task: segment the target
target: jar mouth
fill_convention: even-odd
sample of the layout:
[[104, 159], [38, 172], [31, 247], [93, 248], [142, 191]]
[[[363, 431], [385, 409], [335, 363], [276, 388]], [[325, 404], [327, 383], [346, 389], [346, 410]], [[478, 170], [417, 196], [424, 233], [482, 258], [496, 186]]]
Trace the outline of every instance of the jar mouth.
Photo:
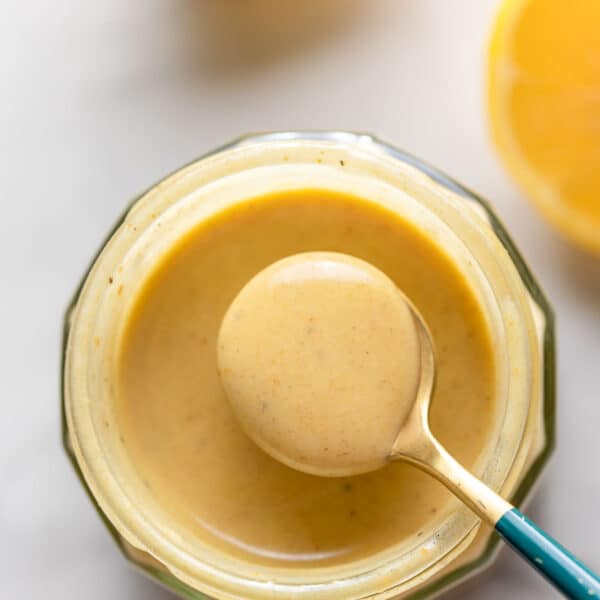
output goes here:
[[229, 597], [270, 597], [277, 591], [282, 597], [357, 598], [380, 592], [385, 597], [413, 587], [448, 564], [474, 537], [479, 520], [457, 501], [418, 539], [406, 541], [374, 556], [338, 567], [325, 567], [308, 571], [261, 567], [261, 578], [256, 578], [256, 568], [194, 541], [171, 525], [168, 518], [144, 490], [118, 441], [118, 425], [112, 411], [114, 368], [123, 322], [139, 287], [163, 254], [188, 230], [225, 207], [272, 191], [311, 187], [346, 191], [398, 210], [398, 200], [425, 229], [435, 233], [447, 254], [450, 250], [480, 300], [499, 355], [496, 427], [474, 470], [489, 486], [508, 494], [515, 484], [515, 469], [526, 446], [523, 436], [529, 414], [529, 401], [537, 384], [531, 366], [538, 360], [535, 340], [535, 330], [526, 292], [513, 263], [490, 226], [483, 208], [438, 186], [428, 173], [393, 156], [394, 151], [368, 136], [338, 132], [314, 134], [284, 133], [248, 137], [175, 173], [150, 190], [134, 204], [93, 265], [72, 314], [65, 369], [65, 407], [71, 444], [84, 476], [100, 506], [128, 542], [153, 556], [184, 582], [203, 591]]

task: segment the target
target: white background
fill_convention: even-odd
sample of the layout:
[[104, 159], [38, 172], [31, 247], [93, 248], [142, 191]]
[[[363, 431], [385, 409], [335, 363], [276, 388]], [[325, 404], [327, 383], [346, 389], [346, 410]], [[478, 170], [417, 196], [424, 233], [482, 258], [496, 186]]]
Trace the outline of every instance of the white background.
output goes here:
[[[483, 95], [483, 60], [496, 0], [107, 0], [92, 2], [3, 0], [0, 16], [0, 299], [0, 403], [0, 597], [7, 598], [165, 600], [172, 597], [131, 570], [121, 558], [81, 488], [59, 445], [59, 358], [62, 312], [92, 256], [127, 200], [164, 175], [211, 148], [245, 132], [270, 129], [337, 128], [371, 131], [433, 163], [493, 201], [555, 307], [558, 325], [559, 381], [558, 449], [529, 508], [530, 515], [594, 567], [600, 570], [600, 468], [598, 464], [600, 409], [600, 263], [562, 242], [538, 217], [504, 171], [489, 142]], [[507, 550], [493, 568], [447, 597], [457, 599], [552, 598], [557, 594]]]

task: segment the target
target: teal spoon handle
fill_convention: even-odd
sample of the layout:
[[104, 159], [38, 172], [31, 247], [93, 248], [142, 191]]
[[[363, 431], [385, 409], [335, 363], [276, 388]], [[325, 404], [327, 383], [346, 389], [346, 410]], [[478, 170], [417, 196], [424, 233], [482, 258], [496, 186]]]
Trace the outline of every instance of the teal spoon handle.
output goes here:
[[493, 490], [486, 485], [451, 456], [448, 452], [432, 434], [428, 422], [429, 403], [435, 379], [435, 363], [431, 339], [425, 325], [417, 318], [420, 325], [421, 357], [421, 382], [415, 403], [400, 431], [389, 456], [389, 460], [406, 460], [432, 475], [485, 521], [494, 527], [506, 541], [552, 584], [567, 597], [577, 600], [600, 600], [600, 578], [580, 562], [569, 552]]
[[497, 522], [495, 527], [502, 537], [535, 568], [558, 589], [566, 596], [578, 600], [600, 600], [600, 577], [595, 574], [568, 551], [515, 508], [511, 508]]
[[600, 577], [579, 561], [568, 551], [515, 508], [466, 469], [451, 456], [431, 434], [426, 421], [426, 414], [424, 410], [420, 416], [421, 422], [412, 423], [417, 433], [412, 437], [418, 441], [402, 453], [398, 452], [392, 458], [400, 457], [412, 463], [433, 475], [477, 514], [488, 523], [493, 525], [506, 542], [510, 545], [552, 584], [567, 597], [577, 600], [600, 600]]

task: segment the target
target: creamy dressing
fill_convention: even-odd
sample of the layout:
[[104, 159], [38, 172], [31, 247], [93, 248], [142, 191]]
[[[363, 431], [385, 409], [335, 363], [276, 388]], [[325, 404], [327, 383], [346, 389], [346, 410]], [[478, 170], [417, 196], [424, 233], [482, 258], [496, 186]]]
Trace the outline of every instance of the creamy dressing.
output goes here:
[[322, 475], [356, 474], [379, 468], [386, 463], [399, 430], [415, 399], [420, 378], [419, 339], [414, 319], [404, 296], [386, 275], [366, 262], [345, 254], [326, 252], [300, 253], [278, 261], [257, 274], [239, 293], [225, 315], [218, 338], [218, 366], [226, 394], [245, 430], [263, 449], [282, 462], [306, 472]]
[[116, 416], [123, 444], [138, 474], [155, 498], [189, 536], [256, 565], [301, 566], [328, 566], [366, 557], [416, 536], [433, 520], [440, 518], [451, 496], [438, 482], [406, 463], [391, 464], [371, 473], [343, 478], [321, 478], [289, 468], [262, 451], [242, 430], [226, 398], [217, 370], [217, 336], [226, 311], [243, 286], [265, 267], [287, 256], [310, 251], [336, 251], [363, 259], [387, 275], [412, 301], [430, 326], [437, 351], [437, 383], [430, 414], [432, 432], [463, 465], [472, 467], [489, 437], [494, 411], [494, 361], [489, 332], [475, 295], [450, 258], [425, 234], [396, 213], [370, 201], [345, 194], [310, 189], [270, 195], [240, 203], [199, 224], [173, 247], [143, 284], [127, 317], [118, 360]]

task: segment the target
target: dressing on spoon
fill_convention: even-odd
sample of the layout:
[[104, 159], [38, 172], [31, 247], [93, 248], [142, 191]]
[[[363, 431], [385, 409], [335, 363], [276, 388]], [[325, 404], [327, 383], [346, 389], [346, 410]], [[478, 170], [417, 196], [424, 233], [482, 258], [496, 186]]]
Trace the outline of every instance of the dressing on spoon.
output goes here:
[[600, 578], [546, 533], [457, 462], [431, 434], [427, 417], [435, 380], [435, 360], [432, 339], [420, 314], [380, 270], [354, 257], [333, 253], [304, 253], [278, 261], [256, 275], [235, 298], [224, 317], [218, 339], [218, 365], [223, 386], [241, 424], [253, 440], [275, 458], [299, 470], [326, 476], [354, 474], [378, 468], [391, 460], [405, 460], [430, 473], [488, 523], [535, 568], [569, 598], [600, 597]]
[[395, 285], [384, 273], [364, 261], [348, 255], [326, 252], [313, 252], [295, 255], [278, 261], [256, 275], [242, 290], [230, 306], [222, 323], [218, 343], [218, 364], [226, 394], [245, 430], [259, 446], [285, 464], [310, 473], [329, 476], [354, 474], [378, 468], [386, 462], [401, 425], [413, 405], [420, 378], [420, 355], [418, 333], [412, 311]]

